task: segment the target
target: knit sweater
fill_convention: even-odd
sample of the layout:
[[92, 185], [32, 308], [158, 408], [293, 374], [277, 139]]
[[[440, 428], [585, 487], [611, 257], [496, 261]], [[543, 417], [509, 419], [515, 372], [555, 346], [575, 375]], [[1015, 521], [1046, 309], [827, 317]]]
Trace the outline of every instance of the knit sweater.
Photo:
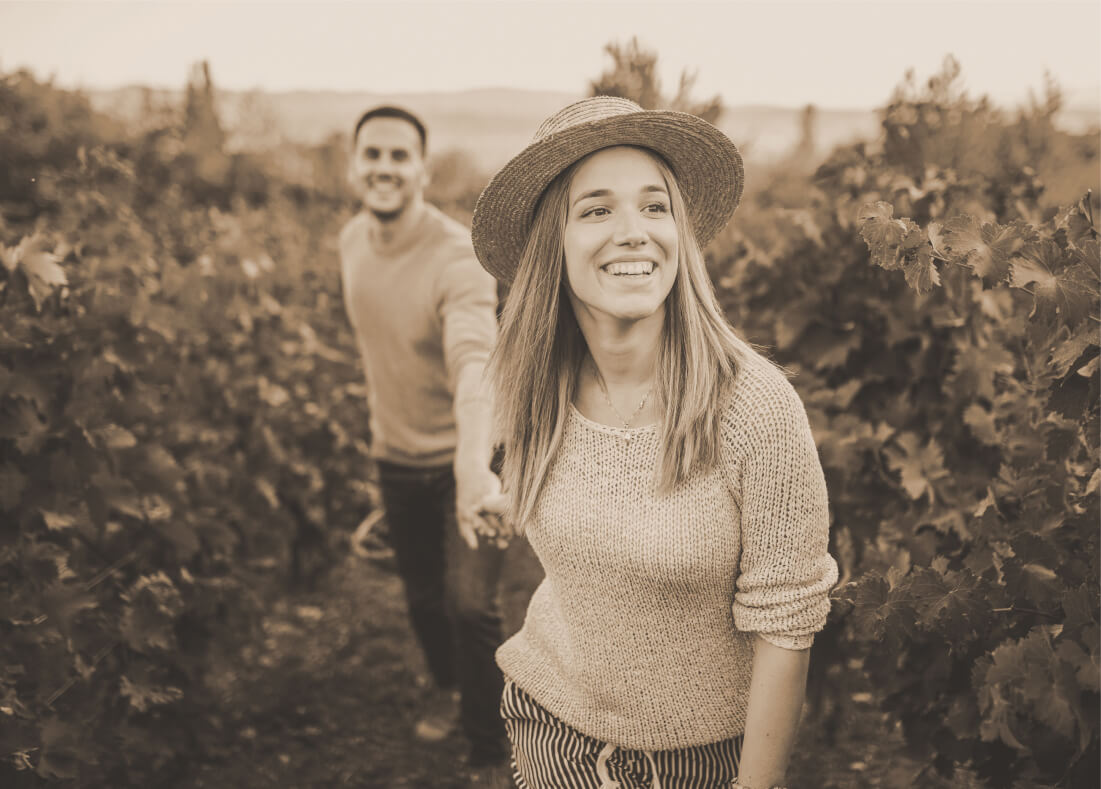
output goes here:
[[469, 362], [486, 362], [496, 337], [496, 281], [477, 263], [468, 229], [427, 203], [420, 222], [383, 254], [369, 240], [366, 214], [360, 213], [346, 224], [339, 237], [344, 303], [364, 363], [373, 457], [418, 468], [452, 463], [457, 438], [453, 399], [458, 372]]
[[721, 463], [707, 472], [697, 472], [666, 495], [657, 493], [654, 477], [660, 446], [658, 425], [627, 429], [598, 425], [570, 406], [560, 444], [525, 532], [546, 573], [533, 595], [522, 628], [497, 650], [497, 661], [503, 672], [554, 715], [588, 736], [625, 748], [660, 750], [706, 744], [736, 736], [744, 732], [753, 657], [753, 632], [786, 649], [806, 649], [823, 626], [830, 606], [828, 592], [837, 579], [837, 564], [827, 552], [828, 510], [824, 478], [802, 402], [782, 373], [753, 352], [744, 361], [724, 402], [721, 420]]

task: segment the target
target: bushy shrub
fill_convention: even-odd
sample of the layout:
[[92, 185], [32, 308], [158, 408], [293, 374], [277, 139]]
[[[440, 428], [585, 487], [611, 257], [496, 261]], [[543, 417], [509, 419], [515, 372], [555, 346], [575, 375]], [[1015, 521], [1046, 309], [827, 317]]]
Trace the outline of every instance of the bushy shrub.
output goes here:
[[[820, 168], [801, 199], [773, 200], [767, 187], [712, 250], [712, 267], [722, 299], [736, 325], [792, 370], [808, 410], [829, 484], [835, 553], [841, 558], [847, 582], [836, 590], [835, 620], [816, 659], [859, 664], [873, 682], [881, 705], [901, 725], [915, 754], [945, 775], [966, 767], [995, 786], [1096, 785], [1098, 754], [1099, 577], [1098, 554], [1098, 280], [1096, 168], [1078, 169], [1081, 200], [1057, 210], [1045, 200], [1043, 170], [1009, 166], [1005, 152], [1037, 143], [1029, 118], [1006, 123], [984, 102], [973, 102], [951, 89], [958, 72], [952, 63], [921, 92], [899, 94], [883, 112], [883, 141], [837, 150]], [[1065, 134], [1053, 132], [1052, 149], [1068, 143]]]

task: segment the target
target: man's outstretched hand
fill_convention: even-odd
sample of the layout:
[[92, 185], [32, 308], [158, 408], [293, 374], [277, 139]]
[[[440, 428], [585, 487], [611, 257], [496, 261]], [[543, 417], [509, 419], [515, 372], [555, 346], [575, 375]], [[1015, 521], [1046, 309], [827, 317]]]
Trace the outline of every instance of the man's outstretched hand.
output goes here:
[[472, 549], [478, 548], [478, 534], [496, 543], [498, 547], [504, 548], [512, 535], [505, 518], [508, 500], [501, 488], [500, 480], [488, 467], [475, 469], [468, 468], [461, 470], [456, 467], [456, 506], [459, 532], [466, 544]]

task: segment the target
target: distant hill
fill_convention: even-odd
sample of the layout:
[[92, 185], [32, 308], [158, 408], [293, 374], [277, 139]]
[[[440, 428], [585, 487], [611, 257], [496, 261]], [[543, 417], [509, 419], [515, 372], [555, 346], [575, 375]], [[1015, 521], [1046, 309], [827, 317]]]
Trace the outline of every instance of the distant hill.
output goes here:
[[[500, 88], [489, 88], [447, 93], [388, 94], [363, 92], [308, 91], [266, 93], [219, 91], [220, 118], [230, 134], [230, 145], [240, 149], [269, 148], [283, 140], [307, 144], [319, 143], [334, 134], [348, 133], [357, 116], [365, 109], [384, 102], [402, 105], [419, 114], [428, 126], [430, 151], [461, 149], [470, 153], [481, 170], [491, 173], [529, 142], [541, 121], [565, 104], [583, 97], [579, 94]], [[802, 108], [739, 106], [726, 108], [718, 123], [742, 149], [747, 158], [770, 162], [792, 150], [800, 141]], [[96, 109], [138, 124], [150, 106], [179, 106], [184, 91], [135, 87], [85, 91]], [[820, 154], [850, 140], [875, 138], [880, 128], [875, 110], [817, 109], [814, 140]], [[1099, 126], [1101, 110], [1065, 110], [1060, 120], [1067, 130], [1080, 131]]]

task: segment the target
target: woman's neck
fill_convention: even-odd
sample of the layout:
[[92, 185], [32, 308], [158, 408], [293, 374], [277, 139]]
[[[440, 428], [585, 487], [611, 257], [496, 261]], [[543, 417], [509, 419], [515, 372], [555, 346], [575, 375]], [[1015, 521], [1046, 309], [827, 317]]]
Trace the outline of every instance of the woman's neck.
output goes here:
[[593, 362], [609, 388], [632, 388], [649, 385], [652, 381], [658, 355], [663, 321], [660, 316], [653, 316], [642, 321], [630, 322], [602, 322], [582, 330]]
[[618, 321], [606, 316], [586, 315], [586, 320], [578, 322], [590, 352], [581, 368], [578, 387], [574, 395], [574, 404], [586, 417], [608, 425], [634, 427], [649, 424], [658, 418], [657, 404], [653, 392], [664, 319], [660, 311], [640, 321]]

